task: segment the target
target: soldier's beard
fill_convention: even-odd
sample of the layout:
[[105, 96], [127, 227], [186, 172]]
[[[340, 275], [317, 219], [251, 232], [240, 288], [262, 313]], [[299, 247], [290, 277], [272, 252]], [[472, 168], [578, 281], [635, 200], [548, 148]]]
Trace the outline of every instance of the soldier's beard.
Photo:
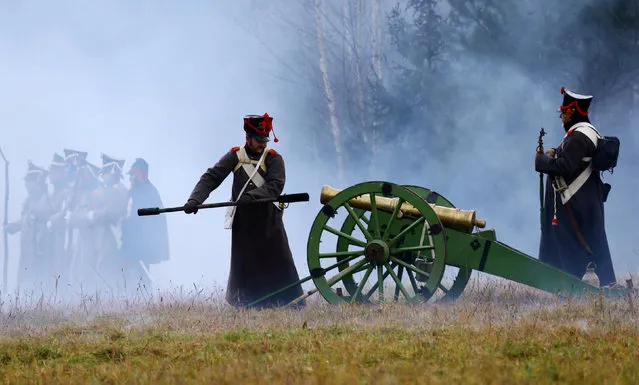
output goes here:
[[247, 143], [248, 148], [253, 152], [260, 154], [264, 151], [265, 146], [260, 146], [249, 142], [250, 143]]

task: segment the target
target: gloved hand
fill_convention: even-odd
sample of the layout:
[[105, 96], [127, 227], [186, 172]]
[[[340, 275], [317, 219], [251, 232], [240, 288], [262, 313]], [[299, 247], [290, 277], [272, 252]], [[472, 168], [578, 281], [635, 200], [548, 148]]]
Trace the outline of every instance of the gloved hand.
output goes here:
[[6, 226], [0, 225], [1, 228], [2, 226], [2, 231], [7, 233], [8, 234], [14, 234], [21, 230], [21, 224], [19, 223], [14, 223], [8, 223]]
[[198, 210], [197, 205], [198, 207], [198, 202], [190, 198], [184, 206], [184, 212], [188, 214], [192, 214], [190, 213], [196, 214]]

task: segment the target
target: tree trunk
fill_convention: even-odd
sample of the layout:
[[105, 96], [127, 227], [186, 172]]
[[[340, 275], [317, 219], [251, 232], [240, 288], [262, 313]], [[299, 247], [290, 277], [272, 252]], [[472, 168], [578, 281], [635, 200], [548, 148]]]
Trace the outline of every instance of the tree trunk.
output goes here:
[[371, 17], [372, 31], [371, 35], [372, 39], [372, 48], [373, 56], [372, 54], [373, 66], [374, 72], [377, 80], [380, 82], [382, 81], [382, 70], [380, 50], [381, 38], [381, 29], [378, 23], [379, 9], [379, 0], [371, 0]]
[[[364, 90], [364, 86], [362, 77], [361, 62], [360, 54], [358, 48], [360, 37], [360, 10], [361, 6], [358, 0], [349, 0], [349, 9], [350, 7], [349, 17], [351, 33], [351, 42], [344, 42], [352, 48], [350, 50], [353, 56], [353, 61], [355, 65], [355, 73], [357, 92], [357, 99], [358, 113], [360, 120], [360, 130], [361, 138], [364, 144], [369, 144], [369, 137], [368, 128], [366, 122], [366, 112]], [[355, 3], [356, 14], [353, 16], [353, 3]]]
[[322, 22], [321, 0], [315, 0], [314, 2], [316, 17], [316, 29], [320, 68], [322, 75], [326, 99], [330, 117], [332, 138], [333, 137], [336, 156], [338, 178], [340, 183], [344, 184], [343, 153], [342, 155], [340, 128], [335, 105], [335, 100], [332, 86], [329, 79], [326, 61], [325, 40]]
[[639, 110], [639, 83], [635, 82], [632, 87], [632, 102], [631, 107], [629, 113], [630, 113], [629, 120], [630, 121], [632, 121], [634, 117], [638, 115], [636, 110]]
[[[382, 83], [382, 70], [380, 50], [381, 38], [381, 29], [378, 22], [379, 10], [379, 0], [371, 0], [371, 40], [372, 62], [372, 66], [375, 79], [374, 78], [375, 83], [381, 85]], [[379, 123], [375, 117], [371, 123], [373, 136], [372, 143], [372, 151], [374, 155], [379, 151], [378, 144], [379, 140], [378, 139]], [[378, 115], [374, 112], [373, 117]], [[376, 109], [378, 106], [374, 106]]]

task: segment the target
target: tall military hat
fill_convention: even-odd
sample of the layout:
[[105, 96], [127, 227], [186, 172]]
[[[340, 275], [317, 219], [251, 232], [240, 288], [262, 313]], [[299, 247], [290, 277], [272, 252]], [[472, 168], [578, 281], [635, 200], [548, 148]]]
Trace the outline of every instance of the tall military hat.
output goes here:
[[588, 110], [594, 96], [589, 95], [585, 95], [579, 94], [562, 87], [560, 91], [564, 96], [562, 105], [559, 107], [559, 111], [564, 112], [569, 110], [574, 107], [576, 111], [583, 116], [588, 116]]
[[278, 139], [275, 134], [273, 130], [273, 118], [268, 115], [268, 112], [263, 115], [246, 115], [244, 118], [244, 125], [243, 127], [246, 133], [254, 138], [259, 141], [266, 142], [270, 141], [269, 136], [270, 132], [273, 131], [274, 138], [274, 142], [278, 142]]
[[121, 173], [123, 167], [126, 160], [114, 158], [103, 153], [101, 154], [102, 160], [102, 168], [101, 173]]
[[87, 168], [93, 177], [98, 178], [99, 178], [100, 172], [101, 171], [100, 167], [88, 162], [86, 162], [86, 164]]
[[64, 149], [65, 159], [66, 163], [68, 164], [77, 165], [81, 163], [85, 162], [88, 154], [87, 152], [80, 151], [69, 149]]
[[128, 174], [134, 174], [144, 179], [148, 178], [148, 171], [149, 167], [147, 162], [142, 158], [136, 158], [134, 162], [131, 166], [131, 167], [127, 173]]
[[30, 160], [28, 162], [28, 167], [27, 172], [24, 178], [26, 180], [33, 180], [44, 179], [48, 175], [48, 171], [45, 169], [41, 167], [37, 166]]
[[55, 167], [56, 168], [63, 168], [67, 166], [68, 166], [68, 164], [65, 159], [64, 157], [57, 153], [54, 153], [51, 165], [50, 164], [50, 169]]
[[85, 177], [82, 179], [85, 179], [84, 184], [88, 184], [89, 186], [93, 186], [95, 187], [99, 185], [100, 175], [101, 168], [87, 161], [81, 169], [81, 174]]

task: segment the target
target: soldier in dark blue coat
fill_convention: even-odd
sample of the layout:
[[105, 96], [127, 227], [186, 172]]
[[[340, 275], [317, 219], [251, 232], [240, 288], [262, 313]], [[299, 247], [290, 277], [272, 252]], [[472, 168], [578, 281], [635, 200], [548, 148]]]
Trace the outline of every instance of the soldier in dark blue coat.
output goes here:
[[[232, 225], [232, 237], [231, 264], [226, 296], [227, 302], [235, 306], [245, 306], [300, 279], [294, 263], [282, 217], [282, 208], [273, 203], [261, 203], [237, 207]], [[185, 213], [197, 213], [197, 205], [201, 204], [208, 198], [209, 194], [221, 184], [229, 174], [233, 173], [232, 199], [239, 202], [278, 197], [283, 191], [286, 179], [283, 157], [275, 151], [266, 147], [272, 127], [272, 117], [267, 115], [249, 115], [244, 118], [244, 129], [246, 133], [246, 143], [242, 146], [233, 148], [225, 153], [215, 165], [207, 169], [195, 186], [185, 205]], [[258, 304], [257, 308], [284, 305], [303, 294], [302, 287], [298, 284]], [[297, 306], [304, 307], [306, 302], [300, 301]]]
[[137, 281], [142, 280], [147, 287], [152, 287], [152, 281], [149, 275], [150, 264], [158, 264], [169, 260], [169, 241], [167, 219], [163, 216], [157, 216], [142, 218], [136, 215], [137, 210], [144, 207], [163, 207], [163, 202], [157, 189], [149, 178], [149, 166], [145, 159], [136, 158], [128, 172], [131, 185], [129, 192], [129, 205], [128, 214], [122, 225], [122, 256], [129, 270], [131, 278]]
[[564, 129], [566, 133], [558, 148], [549, 150], [544, 154], [537, 153], [535, 160], [535, 171], [547, 174], [544, 210], [544, 224], [540, 242], [539, 259], [568, 273], [582, 278], [589, 263], [594, 262], [601, 286], [616, 284], [616, 280], [605, 229], [604, 206], [610, 186], [603, 184], [599, 172], [593, 170], [591, 161], [596, 149], [600, 135], [588, 118], [588, 112], [593, 96], [578, 94], [562, 87], [563, 102], [559, 110]]

